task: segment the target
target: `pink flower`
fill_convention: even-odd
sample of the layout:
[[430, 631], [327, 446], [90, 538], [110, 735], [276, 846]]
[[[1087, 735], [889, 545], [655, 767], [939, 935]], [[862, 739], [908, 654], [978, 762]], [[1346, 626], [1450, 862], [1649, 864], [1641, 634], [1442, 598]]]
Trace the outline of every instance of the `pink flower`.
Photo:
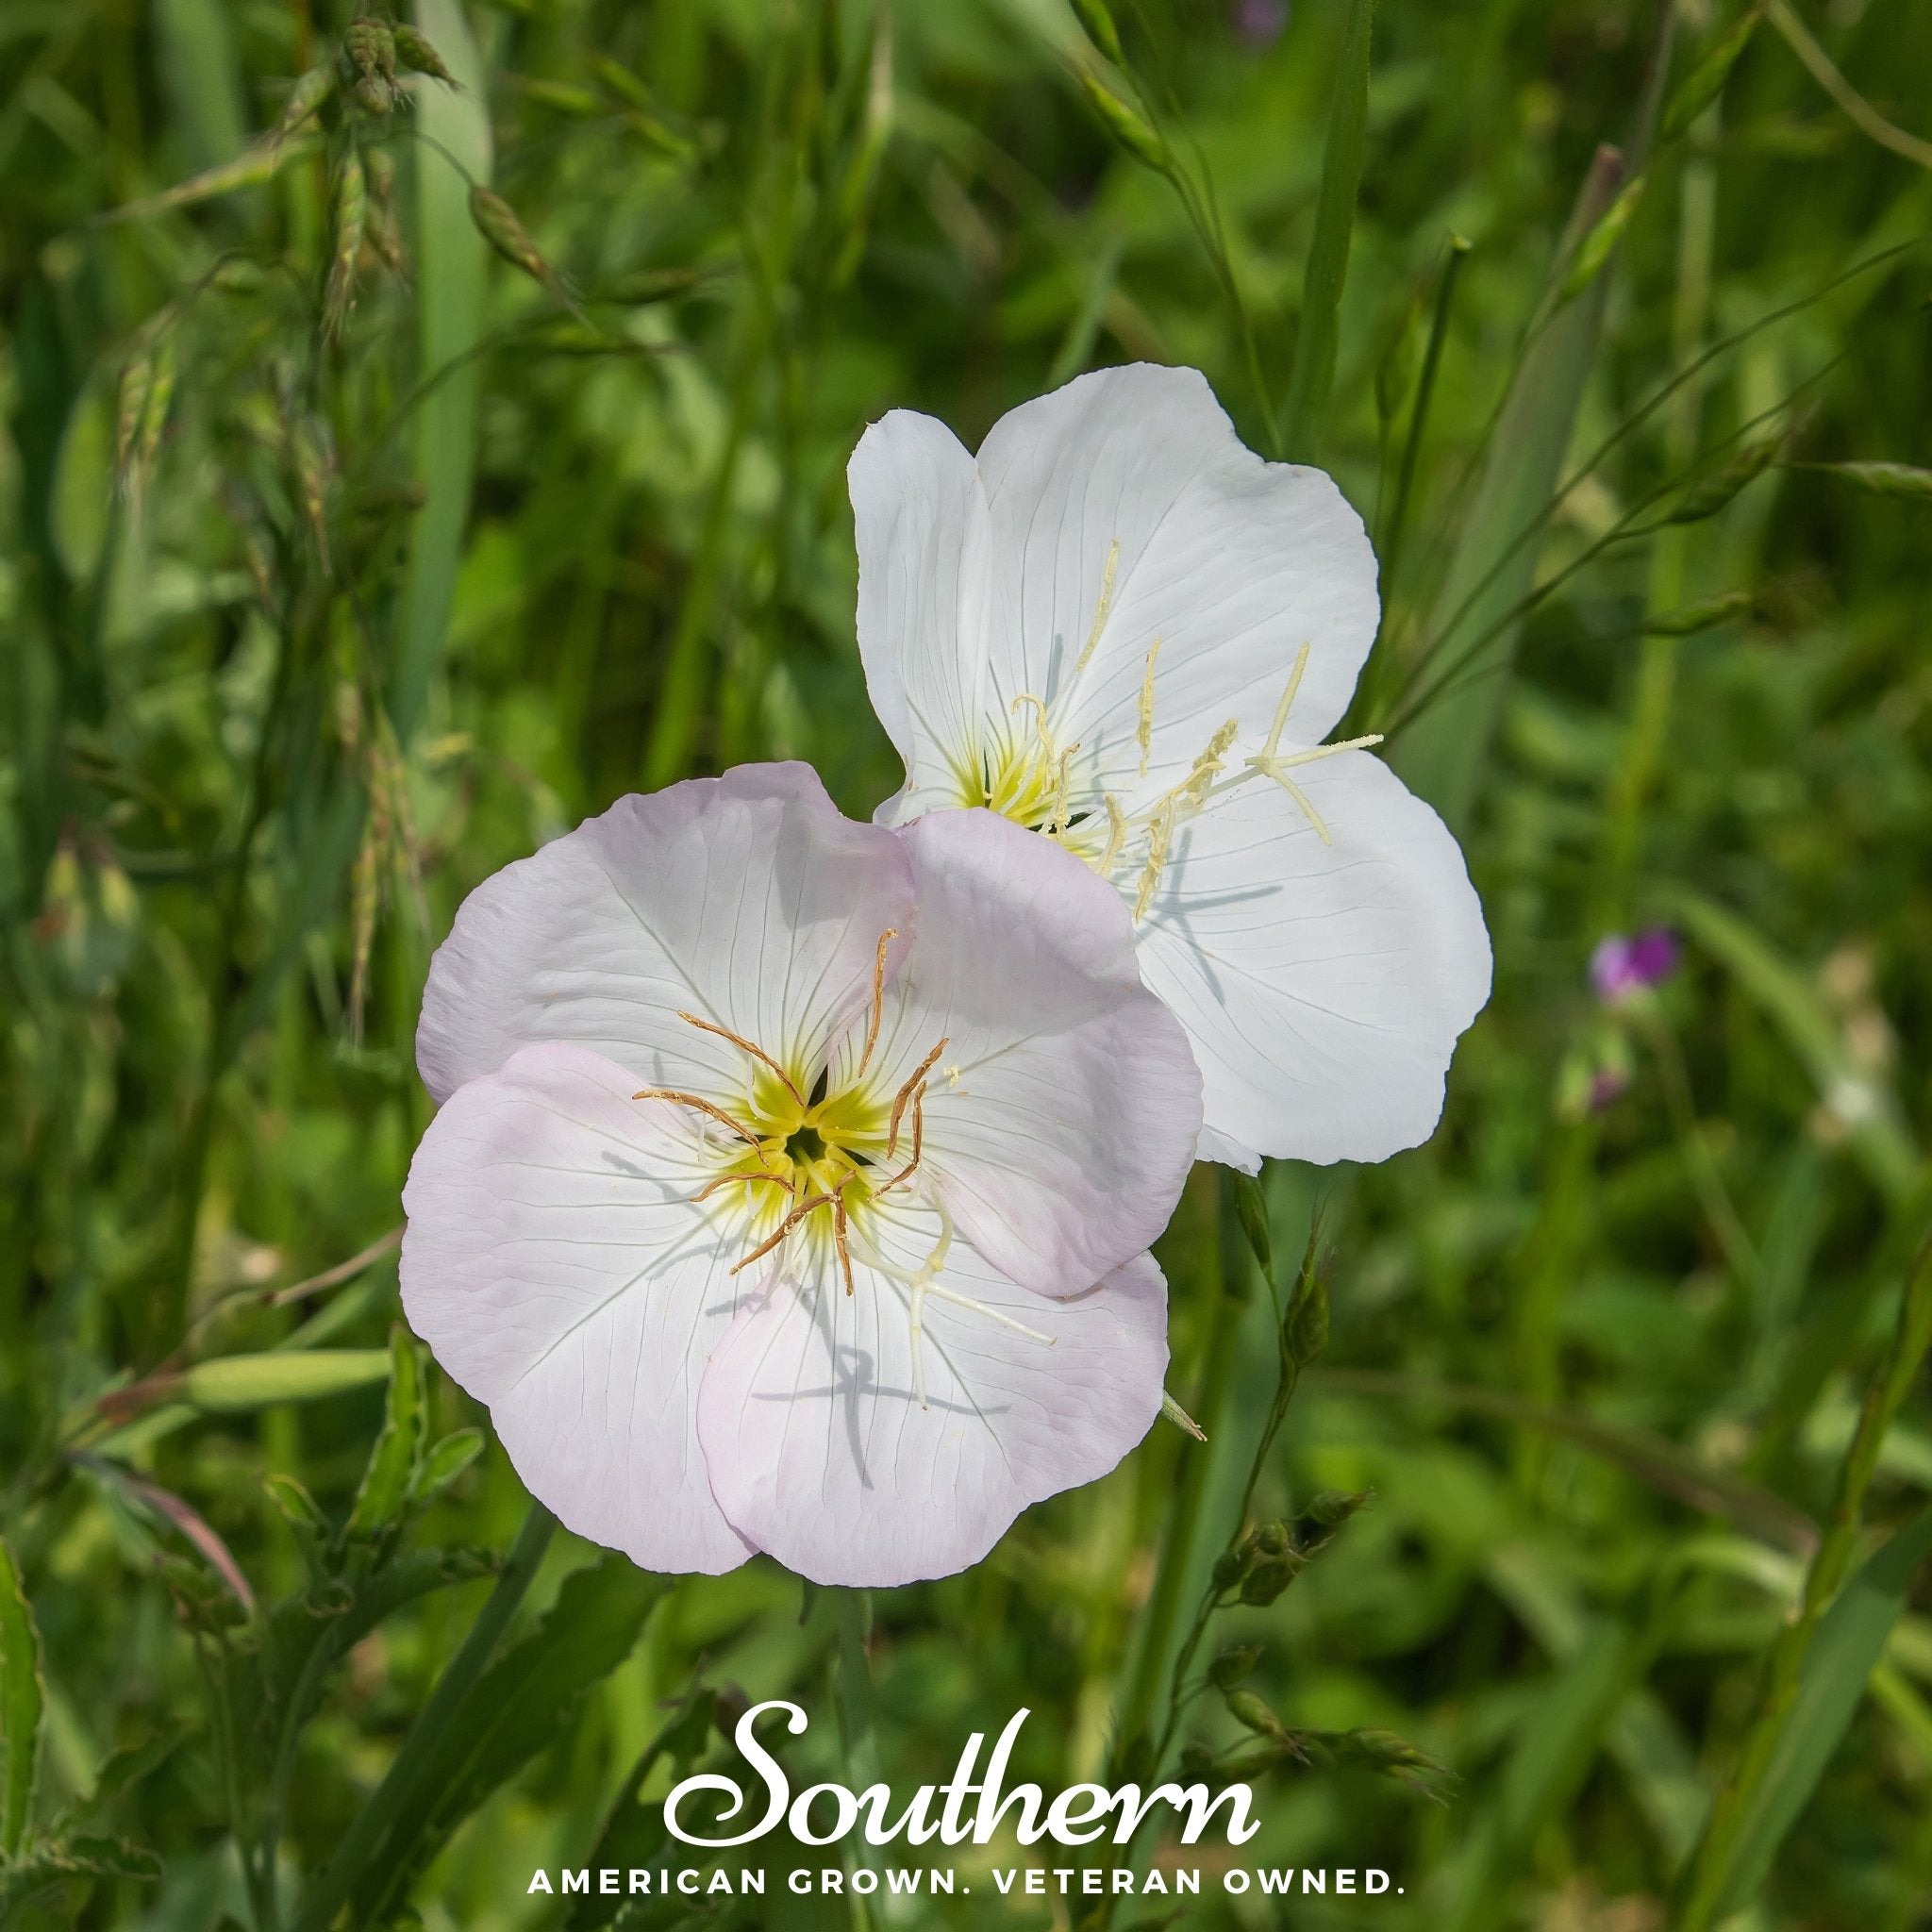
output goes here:
[[888, 1585], [957, 1570], [982, 1557], [1023, 1507], [1111, 1469], [1158, 1413], [1165, 1365], [1165, 1284], [1145, 1251], [1176, 1203], [1200, 1122], [1200, 1083], [1178, 1024], [1139, 983], [1126, 909], [1078, 860], [986, 812], [949, 813], [897, 833], [843, 820], [808, 767], [778, 764], [631, 798], [487, 881], [466, 901], [432, 965], [417, 1045], [424, 1078], [441, 1104], [410, 1169], [401, 1276], [406, 1312], [450, 1374], [484, 1403], [525, 1482], [571, 1527], [655, 1569], [723, 1572], [759, 1549], [821, 1583]]
[[1597, 998], [1606, 1005], [1617, 1005], [1639, 991], [1658, 985], [1674, 972], [1680, 948], [1675, 935], [1667, 928], [1650, 927], [1631, 936], [1612, 934], [1602, 940], [1592, 953], [1589, 971]]

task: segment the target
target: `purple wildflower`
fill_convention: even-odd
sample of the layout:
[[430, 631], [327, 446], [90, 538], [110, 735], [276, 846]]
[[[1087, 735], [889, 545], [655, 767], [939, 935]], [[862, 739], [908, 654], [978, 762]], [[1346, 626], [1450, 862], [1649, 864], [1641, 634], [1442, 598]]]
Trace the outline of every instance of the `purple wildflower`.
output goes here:
[[1612, 934], [1601, 941], [1592, 954], [1590, 966], [1591, 980], [1598, 999], [1607, 1006], [1619, 1004], [1638, 991], [1658, 985], [1675, 970], [1680, 946], [1675, 934], [1664, 927], [1650, 927], [1633, 936]]
[[1290, 16], [1289, 0], [1237, 0], [1230, 16], [1232, 28], [1237, 37], [1253, 49], [1263, 49], [1274, 44], [1287, 28]]

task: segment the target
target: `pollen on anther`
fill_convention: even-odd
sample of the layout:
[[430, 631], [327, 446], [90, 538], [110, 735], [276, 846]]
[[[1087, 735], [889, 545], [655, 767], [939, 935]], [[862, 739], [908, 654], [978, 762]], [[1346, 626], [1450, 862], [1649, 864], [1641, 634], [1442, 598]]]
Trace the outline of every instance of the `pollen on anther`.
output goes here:
[[1147, 776], [1151, 757], [1151, 741], [1154, 713], [1156, 665], [1162, 640], [1157, 636], [1151, 643], [1146, 656], [1144, 675], [1139, 701], [1137, 737], [1141, 754], [1139, 769], [1139, 776]]

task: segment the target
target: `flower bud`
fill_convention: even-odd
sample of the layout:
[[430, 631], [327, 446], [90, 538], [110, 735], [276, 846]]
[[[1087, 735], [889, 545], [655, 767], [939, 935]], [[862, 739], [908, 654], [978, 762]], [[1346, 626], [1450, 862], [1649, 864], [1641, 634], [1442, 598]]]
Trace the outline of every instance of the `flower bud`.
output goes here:
[[1094, 75], [1083, 71], [1079, 76], [1082, 86], [1104, 125], [1119, 143], [1148, 165], [1165, 174], [1172, 167], [1172, 157], [1163, 138], [1142, 116]]
[[1239, 1723], [1259, 1735], [1278, 1739], [1286, 1737], [1286, 1728], [1272, 1708], [1254, 1691], [1237, 1689], [1226, 1693], [1225, 1702], [1228, 1711]]
[[1219, 1654], [1209, 1666], [1208, 1676], [1214, 1686], [1224, 1690], [1230, 1690], [1242, 1682], [1253, 1671], [1261, 1654], [1261, 1647], [1257, 1645], [1232, 1646]]
[[382, 21], [364, 15], [353, 20], [343, 34], [342, 50], [358, 75], [365, 80], [393, 80], [396, 71], [396, 40], [392, 28]]
[[1665, 520], [1671, 524], [1679, 524], [1706, 520], [1725, 507], [1778, 457], [1785, 443], [1787, 431], [1781, 423], [1766, 434], [1748, 441], [1728, 461], [1692, 481]]
[[501, 196], [478, 183], [470, 190], [469, 202], [472, 218], [479, 231], [500, 256], [562, 299], [566, 299], [560, 276], [537, 247], [513, 208]]
[[1265, 1279], [1272, 1274], [1272, 1243], [1266, 1197], [1259, 1181], [1253, 1175], [1237, 1173], [1234, 1177], [1235, 1203], [1238, 1221]]
[[1640, 174], [1628, 182], [1584, 237], [1559, 287], [1558, 299], [1566, 302], [1580, 293], [1596, 278], [1629, 225], [1645, 187], [1645, 177]]
[[1252, 1561], [1252, 1549], [1245, 1541], [1241, 1544], [1224, 1553], [1216, 1560], [1211, 1573], [1211, 1581], [1217, 1593], [1224, 1592], [1239, 1583], [1247, 1571]]
[[353, 311], [357, 294], [357, 264], [365, 233], [368, 202], [366, 174], [359, 154], [352, 147], [346, 154], [336, 175], [336, 214], [331, 263], [325, 289], [322, 330], [328, 339], [341, 340]]
[[335, 87], [334, 76], [326, 66], [317, 66], [307, 71], [295, 82], [269, 139], [271, 147], [277, 148], [325, 103]]
[[391, 29], [394, 58], [408, 70], [427, 75], [454, 89], [458, 88], [458, 83], [431, 42], [411, 25], [398, 24]]
[[1265, 1607], [1274, 1602], [1291, 1584], [1306, 1560], [1297, 1555], [1263, 1560], [1243, 1580], [1241, 1591], [1241, 1602], [1251, 1607]]
[[1721, 93], [1735, 64], [1748, 44], [1765, 10], [1761, 2], [1749, 7], [1743, 15], [1712, 43], [1677, 90], [1664, 113], [1659, 137], [1669, 142], [1688, 130]]
[[1303, 1512], [1305, 1519], [1324, 1528], [1332, 1528], [1343, 1523], [1369, 1501], [1373, 1492], [1368, 1491], [1354, 1492], [1331, 1490], [1318, 1493], [1307, 1505]]
[[1074, 9], [1089, 38], [1116, 67], [1124, 68], [1126, 64], [1116, 24], [1106, 0], [1073, 0]]
[[134, 460], [137, 442], [154, 374], [152, 359], [144, 345], [124, 366], [118, 387], [114, 443], [114, 459], [117, 481], [124, 491], [133, 492], [136, 482]]

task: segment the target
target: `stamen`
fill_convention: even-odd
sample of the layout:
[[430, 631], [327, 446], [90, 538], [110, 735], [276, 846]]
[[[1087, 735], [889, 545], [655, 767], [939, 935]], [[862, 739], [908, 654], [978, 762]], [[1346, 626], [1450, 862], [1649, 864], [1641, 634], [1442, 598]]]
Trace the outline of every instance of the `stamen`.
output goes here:
[[1273, 759], [1309, 658], [1311, 646], [1306, 641], [1300, 647], [1291, 676], [1277, 708], [1262, 756]]
[[1074, 669], [1075, 677], [1083, 671], [1094, 653], [1110, 609], [1120, 552], [1120, 543], [1117, 538], [1111, 541], [1104, 571], [1103, 581], [1090, 635]]
[[758, 1136], [716, 1105], [699, 1096], [675, 1090], [645, 1089], [634, 1093], [632, 1099], [661, 1098], [696, 1109], [715, 1120], [753, 1146], [762, 1151], [762, 1144]]
[[[1383, 734], [1371, 734], [1351, 740], [1336, 741], [1302, 750], [1287, 757], [1264, 760], [1268, 764], [1287, 769], [1312, 762], [1341, 752], [1372, 747], [1384, 741]], [[1261, 764], [1263, 759], [1250, 759], [1249, 763]]]
[[1055, 756], [1055, 746], [1048, 727], [1046, 704], [1038, 696], [1030, 692], [1021, 692], [1011, 702], [1009, 709], [1016, 713], [1022, 705], [1031, 705], [1035, 709], [1036, 734], [1043, 754], [1050, 759]]
[[875, 1191], [874, 1199], [880, 1198], [908, 1179], [918, 1169], [923, 1158], [923, 1102], [926, 1083], [922, 1080], [912, 1098], [913, 1148], [910, 1162]]
[[691, 1198], [691, 1205], [701, 1204], [713, 1193], [731, 1185], [762, 1181], [773, 1183], [789, 1190], [791, 1184], [778, 1174], [764, 1171], [751, 1173], [724, 1174], [707, 1183]]
[[1138, 886], [1133, 916], [1137, 922], [1144, 918], [1152, 903], [1167, 860], [1174, 822], [1174, 802], [1172, 796], [1156, 811], [1151, 832], [1149, 852]]
[[1224, 758], [1238, 733], [1238, 720], [1230, 719], [1215, 733], [1208, 745], [1197, 758], [1188, 777], [1176, 791], [1175, 799], [1179, 810], [1190, 815], [1198, 810], [1205, 802], [1214, 777], [1222, 769]]
[[1143, 681], [1139, 702], [1139, 717], [1137, 735], [1141, 753], [1139, 776], [1147, 776], [1151, 754], [1151, 738], [1154, 711], [1156, 662], [1162, 640], [1157, 636], [1153, 641], [1147, 653]]
[[773, 1072], [802, 1108], [807, 1106], [805, 1099], [779, 1063], [757, 1044], [729, 1029], [680, 1009], [677, 1017], [697, 1028], [728, 1041], [762, 1063]]
[[1054, 803], [1048, 821], [1050, 836], [1060, 837], [1067, 831], [1070, 808], [1071, 760], [1080, 748], [1077, 741], [1060, 754], [1056, 780]]
[[1057, 1346], [1057, 1338], [1044, 1334], [973, 1298], [929, 1282], [924, 1289], [924, 1293], [967, 1308], [1049, 1347]]
[[899, 1129], [903, 1114], [914, 1089], [921, 1084], [949, 1042], [948, 1038], [943, 1037], [929, 1052], [898, 1091], [891, 1112], [886, 1154], [889, 1159], [895, 1153]]
[[1104, 802], [1108, 816], [1109, 829], [1108, 843], [1096, 869], [1102, 876], [1108, 876], [1126, 841], [1127, 827], [1125, 817], [1116, 797], [1111, 792], [1104, 794]]
[[[735, 1275], [769, 1253], [782, 1241], [804, 1218], [818, 1208], [831, 1203], [835, 1197], [834, 1192], [815, 1195], [801, 1202], [789, 1213], [771, 1236], [742, 1258], [728, 1273]], [[841, 1190], [852, 1176], [838, 1184]]]
[[854, 1294], [855, 1289], [851, 1259], [848, 1245], [848, 1229], [847, 1213], [841, 1195], [833, 1201], [835, 1247], [843, 1277], [845, 1293], [849, 1298]]
[[889, 928], [882, 933], [877, 942], [868, 1031], [863, 1052], [854, 1079], [863, 1075], [875, 1046], [881, 1024], [883, 990], [887, 954], [890, 942], [897, 936], [897, 929]]

